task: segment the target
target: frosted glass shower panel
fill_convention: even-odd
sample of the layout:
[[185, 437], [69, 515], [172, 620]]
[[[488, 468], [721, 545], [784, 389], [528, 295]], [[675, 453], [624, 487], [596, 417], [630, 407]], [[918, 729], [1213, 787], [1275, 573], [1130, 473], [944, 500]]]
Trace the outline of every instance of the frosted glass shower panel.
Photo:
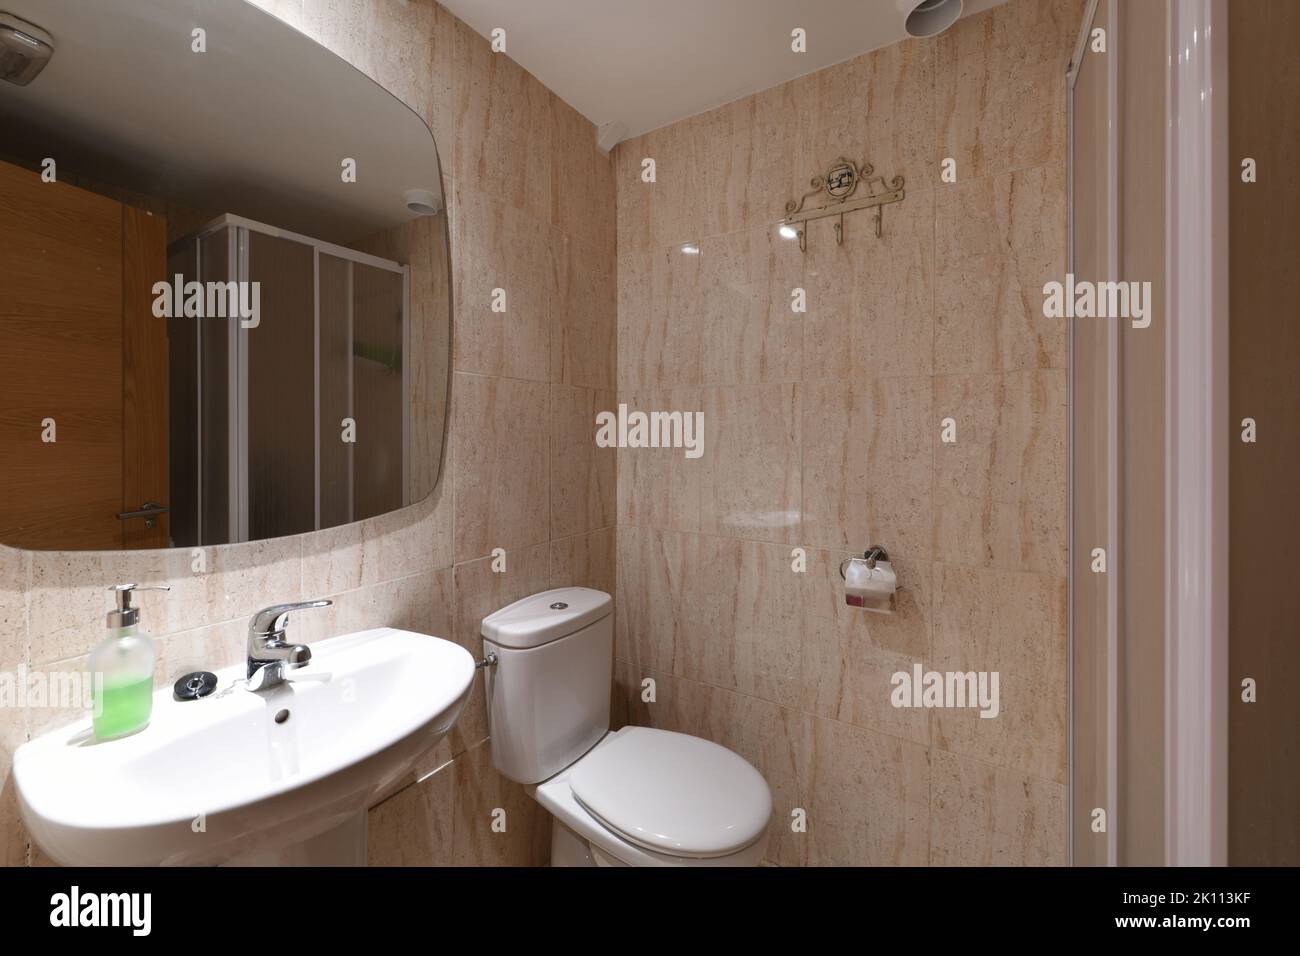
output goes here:
[[409, 388], [405, 357], [409, 348], [409, 283], [407, 266], [227, 215], [172, 246], [171, 261], [174, 272], [234, 290], [242, 306], [237, 315], [180, 320], [172, 337], [173, 405], [191, 404], [200, 409], [193, 435], [173, 435], [172, 481], [183, 512], [178, 521], [201, 545], [264, 539], [330, 527], [393, 510], [408, 504]]

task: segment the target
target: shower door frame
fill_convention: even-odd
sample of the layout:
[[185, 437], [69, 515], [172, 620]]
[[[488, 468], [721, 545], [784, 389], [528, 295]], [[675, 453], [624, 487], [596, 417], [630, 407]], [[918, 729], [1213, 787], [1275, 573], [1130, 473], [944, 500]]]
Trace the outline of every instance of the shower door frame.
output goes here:
[[[1067, 463], [1067, 526], [1069, 530], [1067, 569], [1067, 686], [1068, 698], [1067, 756], [1069, 775], [1067, 802], [1067, 863], [1075, 864], [1074, 826], [1079, 812], [1075, 782], [1075, 706], [1075, 576], [1078, 544], [1075, 540], [1075, 423], [1076, 395], [1075, 318], [1067, 319], [1068, 404], [1070, 410]], [[1067, 131], [1067, 274], [1076, 275], [1075, 240], [1075, 88], [1100, 3], [1107, 3], [1110, 24], [1114, 22], [1117, 0], [1088, 0], [1066, 77]], [[1106, 789], [1108, 816], [1113, 816], [1117, 803], [1118, 665], [1118, 574], [1106, 575], [1107, 599], [1106, 629], [1107, 669]], [[1106, 95], [1108, 135], [1105, 143], [1108, 223], [1107, 236], [1107, 268], [1112, 275], [1118, 272], [1118, 140], [1116, 125], [1119, 76], [1116, 37], [1112, 35], [1107, 42], [1110, 54], [1106, 59]], [[1106, 480], [1107, 500], [1113, 504], [1107, 517], [1106, 553], [1114, 555], [1118, 538], [1119, 452], [1119, 336], [1111, 333], [1107, 345], [1107, 438], [1108, 458]], [[1116, 866], [1118, 855], [1117, 830], [1109, 821], [1105, 832], [1107, 865]]]
[[[315, 530], [321, 530], [320, 377], [320, 256], [324, 254], [355, 264], [364, 265], [400, 275], [402, 283], [402, 387], [401, 508], [410, 505], [411, 381], [409, 366], [411, 326], [411, 271], [408, 265], [232, 214], [226, 213], [210, 221], [180, 241], [196, 243], [223, 229], [227, 229], [227, 274], [220, 279], [245, 281], [250, 273], [249, 236], [252, 232], [310, 247], [313, 255], [313, 294], [314, 434], [313, 449]], [[230, 544], [249, 541], [248, 420], [248, 330], [237, 321], [229, 324], [228, 403], [228, 462], [231, 493], [229, 506]], [[202, 466], [203, 445], [201, 439], [197, 450], [200, 457], [198, 499], [200, 530], [203, 507]], [[356, 520], [352, 493], [353, 473], [349, 466], [349, 523]], [[196, 255], [196, 279], [206, 282], [201, 257]], [[202, 376], [196, 382], [202, 408]], [[355, 449], [348, 447], [350, 466]], [[349, 367], [349, 392], [352, 386], [352, 371]], [[202, 348], [201, 335], [197, 347]]]
[[1166, 272], [1168, 276], [1166, 378], [1166, 516], [1165, 861], [1167, 865], [1227, 865], [1228, 733], [1227, 708], [1231, 689], [1228, 671], [1228, 463], [1230, 432], [1228, 408], [1228, 190], [1227, 0], [1177, 0], [1168, 3], [1166, 166]]
[[[1227, 865], [1227, 707], [1231, 688], [1228, 671], [1227, 489], [1230, 424], [1228, 412], [1227, 19], [1227, 0], [1166, 0], [1165, 83], [1165, 374], [1164, 783], [1164, 862], [1168, 865]], [[1119, 544], [1122, 405], [1118, 333], [1107, 342], [1107, 544], [1110, 561], [1105, 643], [1107, 654], [1106, 746], [1107, 866], [1121, 864], [1114, 815], [1119, 808], [1119, 656], [1123, 648], [1119, 617]], [[1075, 863], [1074, 828], [1078, 813], [1076, 767], [1075, 571], [1079, 544], [1074, 540], [1076, 372], [1073, 319], [1069, 328], [1069, 600], [1068, 859]], [[1119, 186], [1119, 30], [1108, 36], [1106, 177], [1107, 269], [1119, 279], [1121, 200]], [[1097, 9], [1105, 2], [1114, 28], [1118, 0], [1089, 0], [1067, 76], [1067, 269], [1075, 272], [1075, 83]]]

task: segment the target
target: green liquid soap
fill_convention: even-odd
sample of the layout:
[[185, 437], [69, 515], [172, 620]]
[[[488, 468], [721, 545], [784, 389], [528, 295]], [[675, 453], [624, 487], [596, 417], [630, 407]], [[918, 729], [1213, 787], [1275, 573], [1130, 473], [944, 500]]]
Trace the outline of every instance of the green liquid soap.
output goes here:
[[95, 736], [102, 741], [127, 735], [144, 728], [150, 720], [152, 707], [153, 681], [150, 677], [128, 681], [105, 681], [102, 691], [102, 707], [98, 706], [101, 701], [96, 698], [96, 710], [100, 712], [92, 718]]

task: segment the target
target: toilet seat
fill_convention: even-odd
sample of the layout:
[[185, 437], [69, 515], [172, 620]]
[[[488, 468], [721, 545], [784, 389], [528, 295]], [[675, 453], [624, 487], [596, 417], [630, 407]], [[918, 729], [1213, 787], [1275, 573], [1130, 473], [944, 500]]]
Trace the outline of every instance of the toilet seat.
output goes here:
[[568, 785], [579, 806], [616, 835], [655, 854], [701, 859], [722, 858], [741, 852], [764, 836], [771, 813], [771, 793], [762, 776], [747, 761], [724, 747], [695, 736], [642, 727], [627, 727], [610, 736], [569, 768]]

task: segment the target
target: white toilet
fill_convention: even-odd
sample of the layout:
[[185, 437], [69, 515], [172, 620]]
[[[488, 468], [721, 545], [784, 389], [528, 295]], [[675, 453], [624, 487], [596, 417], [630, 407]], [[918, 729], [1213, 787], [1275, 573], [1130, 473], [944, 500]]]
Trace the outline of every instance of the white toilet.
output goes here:
[[752, 866], [762, 862], [772, 804], [767, 782], [748, 762], [728, 749], [694, 736], [641, 727], [609, 732], [613, 648], [612, 601], [609, 595], [590, 588], [557, 588], [517, 601], [482, 620], [485, 654], [497, 656], [495, 665], [488, 668], [486, 684], [493, 764], [502, 775], [523, 784], [552, 817], [552, 866]]

